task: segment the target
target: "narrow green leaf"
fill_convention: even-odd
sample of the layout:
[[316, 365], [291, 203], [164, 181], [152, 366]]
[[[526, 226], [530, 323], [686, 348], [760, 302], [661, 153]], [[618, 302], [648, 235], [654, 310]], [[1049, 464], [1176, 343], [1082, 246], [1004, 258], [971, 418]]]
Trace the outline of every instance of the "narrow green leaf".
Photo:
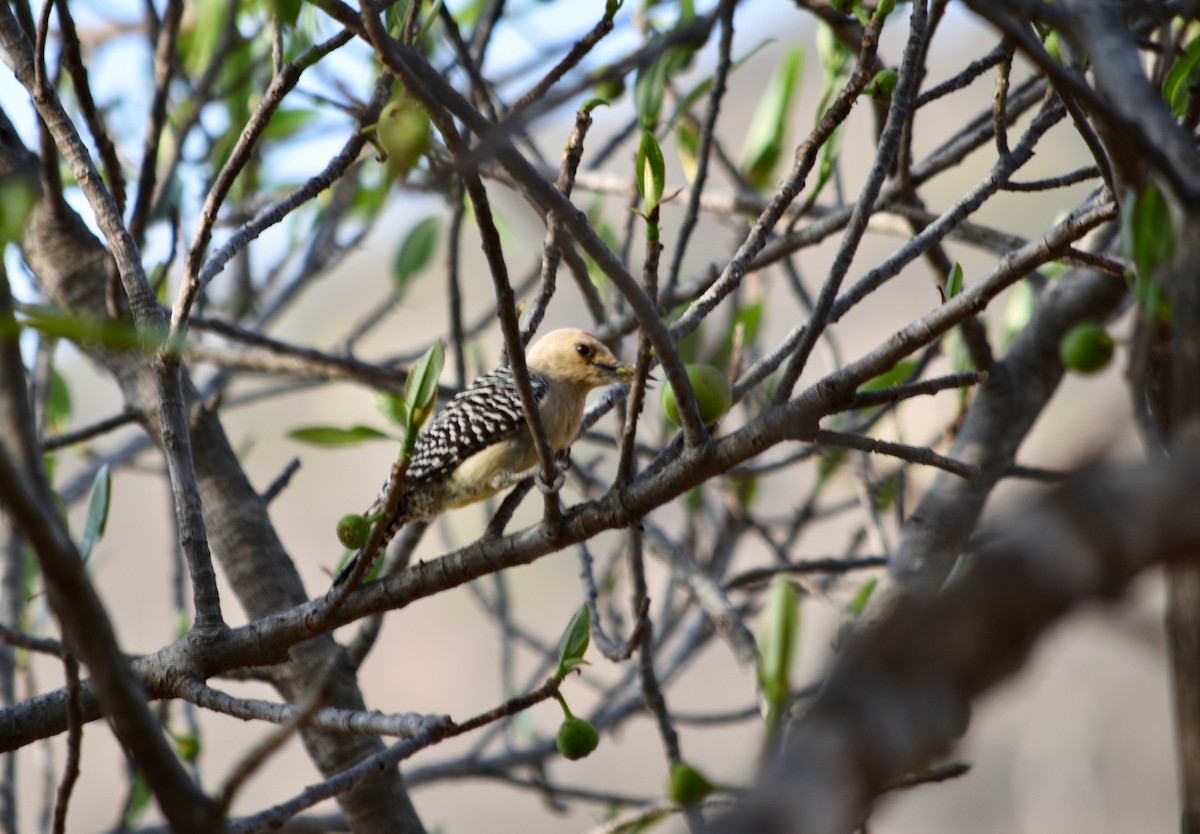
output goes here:
[[48, 397], [46, 409], [46, 423], [56, 431], [63, 431], [70, 421], [72, 410], [72, 401], [69, 388], [65, 379], [56, 368], [51, 368]]
[[136, 827], [143, 813], [149, 806], [153, 797], [153, 793], [142, 770], [138, 769], [135, 775], [133, 784], [130, 790], [126, 807], [124, 811], [122, 820], [125, 828], [131, 828]]
[[637, 153], [636, 164], [637, 183], [647, 211], [651, 211], [660, 204], [665, 185], [665, 163], [661, 149], [651, 130], [645, 130]]
[[409, 430], [418, 430], [431, 414], [435, 403], [439, 379], [445, 363], [445, 352], [443, 342], [438, 338], [425, 353], [410, 372], [405, 385], [404, 403], [409, 417]]
[[635, 80], [633, 98], [640, 125], [645, 129], [653, 129], [657, 124], [661, 112], [667, 75], [668, 65], [668, 52], [649, 65], [640, 70]]
[[841, 41], [830, 26], [823, 24], [818, 27], [817, 34], [817, 45], [818, 59], [823, 71], [826, 89], [835, 87], [839, 79], [848, 66], [852, 56], [851, 52]]
[[723, 339], [719, 348], [712, 356], [711, 364], [720, 369], [727, 370], [732, 359], [735, 336], [739, 325], [742, 329], [742, 339], [744, 344], [751, 345], [756, 341], [765, 310], [765, 305], [763, 301], [753, 303], [739, 306], [731, 317]]
[[963, 271], [960, 263], [955, 262], [947, 281], [946, 296], [948, 300], [953, 298], [961, 292], [963, 287]]
[[94, 479], [87, 514], [79, 544], [80, 557], [85, 561], [89, 558], [95, 546], [105, 533], [110, 504], [111, 486], [110, 470], [108, 464], [104, 464], [99, 469]]
[[31, 328], [47, 335], [79, 343], [91, 343], [118, 350], [153, 350], [165, 344], [167, 333], [166, 329], [153, 333], [142, 332], [132, 323], [72, 316], [41, 310], [31, 311], [18, 325]]
[[399, 297], [404, 293], [412, 279], [428, 265], [436, 249], [440, 237], [441, 221], [438, 216], [430, 216], [417, 223], [409, 232], [401, 244], [394, 262], [393, 271], [396, 292]]
[[679, 123], [675, 131], [677, 151], [684, 174], [690, 183], [694, 182], [698, 168], [699, 137], [692, 125], [685, 121]]
[[7, 243], [20, 241], [28, 225], [28, 219], [40, 196], [35, 182], [21, 174], [6, 176], [0, 184], [0, 250]]
[[786, 138], [788, 117], [800, 73], [802, 51], [796, 46], [786, 51], [757, 109], [748, 129], [741, 157], [741, 167], [751, 185], [757, 188], [763, 188], [770, 184], [777, 164], [782, 155]]
[[559, 647], [559, 661], [556, 677], [561, 681], [574, 668], [581, 664], [590, 643], [591, 629], [591, 611], [585, 602], [575, 614], [560, 638]]
[[790, 674], [793, 648], [796, 644], [799, 621], [799, 611], [794, 587], [786, 577], [778, 576], [772, 583], [759, 622], [758, 646], [759, 650], [758, 677], [764, 700], [767, 735], [773, 734], [787, 709], [791, 693]]
[[335, 447], [353, 445], [372, 440], [390, 440], [394, 438], [385, 433], [370, 427], [361, 425], [357, 425], [348, 429], [326, 426], [317, 426], [295, 429], [288, 433], [288, 438], [313, 445], [325, 447]]
[[1037, 295], [1029, 281], [1022, 280], [1015, 284], [1012, 288], [1005, 306], [1003, 317], [1003, 331], [1002, 344], [1005, 350], [1009, 348], [1031, 319], [1037, 303]]
[[863, 585], [846, 605], [846, 611], [856, 618], [862, 615], [872, 594], [876, 587], [878, 580], [873, 577], [863, 584]]
[[[685, 95], [678, 100], [665, 126], [668, 131], [673, 128], [683, 114], [688, 112], [711, 88], [714, 77], [709, 75], [695, 86]], [[729, 70], [730, 75], [766, 46], [774, 41], [769, 38], [760, 42], [745, 55], [737, 60], [731, 63]]]
[[1173, 253], [1173, 232], [1169, 211], [1161, 190], [1152, 183], [1139, 193], [1133, 207], [1132, 232], [1132, 254], [1139, 276], [1148, 278], [1161, 266], [1169, 262]]
[[1135, 297], [1147, 315], [1154, 319], [1165, 321], [1170, 318], [1170, 308], [1157, 276], [1158, 269], [1171, 260], [1174, 248], [1174, 233], [1168, 207], [1160, 189], [1152, 183], [1131, 199], [1128, 195], [1123, 206], [1120, 220], [1121, 246], [1124, 257], [1134, 265], [1132, 287]]
[[859, 387], [859, 391], [871, 391], [894, 387], [908, 380], [915, 370], [916, 366], [912, 360], [902, 360], [889, 370], [869, 380]]
[[1165, 79], [1163, 87], [1163, 97], [1176, 118], [1183, 116], [1187, 109], [1190, 95], [1189, 90], [1200, 62], [1200, 36], [1196, 36], [1184, 48], [1184, 54], [1178, 58]]

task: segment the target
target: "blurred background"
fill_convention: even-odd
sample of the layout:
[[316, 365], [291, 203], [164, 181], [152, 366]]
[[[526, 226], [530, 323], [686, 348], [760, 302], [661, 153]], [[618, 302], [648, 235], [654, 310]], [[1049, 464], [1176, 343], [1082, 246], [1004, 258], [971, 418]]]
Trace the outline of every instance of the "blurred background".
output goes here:
[[[946, 758], [971, 764], [966, 777], [887, 796], [869, 825], [872, 834], [1169, 832], [1177, 825], [1168, 679], [1160, 623], [1163, 596], [1158, 575], [1150, 575], [1126, 597], [1069, 618], [1039, 644], [1027, 667], [976, 705], [967, 733]], [[263, 489], [297, 456], [302, 466], [272, 507], [273, 522], [313, 596], [323, 592], [342, 551], [333, 534], [337, 518], [371, 503], [395, 453], [387, 442], [330, 451], [296, 443], [286, 433], [311, 425], [388, 427], [362, 386], [334, 383], [238, 405], [237, 398], [278, 382], [249, 374], [232, 388], [221, 418], [255, 485]], [[449, 714], [458, 720], [490, 708], [506, 696], [499, 637], [475, 590], [460, 588], [386, 615], [378, 645], [359, 676], [370, 709]], [[178, 625], [170, 589], [174, 570], [170, 500], [156, 453], [115, 474], [108, 530], [91, 559], [92, 573], [127, 652], [151, 652], [173, 641]], [[424, 218], [444, 212], [439, 195], [394, 195], [384, 217], [335, 272], [301, 295], [271, 333], [286, 342], [332, 350], [371, 302], [387, 294], [398, 243]], [[557, 812], [541, 793], [488, 780], [421, 782], [432, 765], [472, 748], [470, 736], [425, 750], [408, 764], [418, 811], [430, 831], [583, 832], [608, 816], [603, 803]], [[803, 50], [803, 73], [790, 127], [791, 148], [810, 130], [822, 92], [814, 19], [788, 2], [749, 0], [739, 5], [735, 56], [753, 55], [732, 74], [719, 135], [734, 150], [785, 50]], [[1068, 377], [1021, 452], [1023, 463], [1068, 468], [1097, 456], [1138, 457], [1119, 361], [1094, 378]], [[147, 104], [119, 69], [151, 67], [144, 36], [111, 34], [139, 17], [136, 3], [77, 2], [80, 30], [99, 34], [90, 77], [116, 131], [139, 136]], [[630, 720], [586, 761], [553, 763], [555, 783], [649, 797], [661, 796], [666, 776], [660, 741], [650, 717]], [[552, 645], [582, 599], [576, 557], [567, 551], [508, 573], [506, 590], [515, 622]], [[851, 361], [940, 302], [924, 265], [918, 261], [836, 325], [842, 356]], [[502, 26], [488, 55], [490, 77], [530, 78], [528, 55], [590, 29], [600, 4], [563, 1], [528, 5], [518, 25]], [[430, 265], [356, 353], [372, 361], [423, 345], [448, 332], [441, 244]], [[69, 831], [107, 831], [118, 823], [127, 783], [119, 749], [101, 722], [84, 731], [82, 774], [72, 804]], [[684, 716], [753, 707], [755, 691], [725, 646], [715, 643], [666, 690], [671, 709]], [[758, 765], [759, 724], [751, 719], [714, 726], [680, 724], [685, 754], [717, 782], [749, 784]], [[846, 600], [865, 581], [865, 574], [804, 602], [795, 683], [817, 683], [833, 652]], [[1000, 194], [973, 219], [1025, 237], [1035, 236], [1089, 192], [1087, 183], [1037, 196]], [[997, 37], [954, 5], [930, 51], [928, 89], [994, 46]], [[121, 411], [119, 391], [65, 342], [58, 361], [73, 403], [69, 429]], [[541, 257], [542, 223], [515, 193], [489, 183], [514, 279], [536, 266]], [[913, 139], [917, 159], [938, 146], [970, 114], [991, 107], [992, 75], [922, 110]], [[240, 795], [233, 813], [249, 813], [288, 798], [319, 777], [297, 740]], [[202, 779], [218, 785], [242, 752], [272, 728], [201, 713]], [[22, 830], [39, 831], [42, 797], [57, 783], [64, 756], [61, 737], [20, 751], [18, 769]], [[346, 138], [350, 120], [311, 123], [276, 158], [279, 181], [310, 176]], [[954, 419], [953, 392], [909, 403], [879, 434], [924, 445]], [[838, 189], [852, 202], [871, 162], [876, 125], [871, 108], [859, 103], [847, 126]], [[315, 96], [336, 88], [366, 98], [375, 70], [363, 49], [347, 49], [306, 85]], [[683, 266], [689, 277], [729, 257], [745, 221], [704, 219]], [[428, 560], [477, 537], [494, 507], [457, 510], [434, 525], [416, 554]], [[748, 278], [747, 292], [768, 299], [763, 344], [773, 345], [804, 317], [769, 271]], [[1085, 150], [1067, 122], [1048, 134], [1022, 179], [1051, 175], [1086, 164]], [[989, 146], [920, 191], [931, 211], [943, 211], [989, 170], [995, 151]], [[494, 310], [491, 281], [470, 228], [463, 241], [465, 321], [481, 320]], [[761, 511], [792, 509], [812, 483], [811, 463], [773, 476], [761, 489]], [[588, 709], [594, 682], [612, 683], [627, 670], [593, 655], [593, 664], [564, 685], [577, 712]], [[835, 555], [845, 548], [846, 522], [816, 523], [799, 544], [796, 559]], [[634, 117], [628, 92], [597, 112], [587, 148], [600, 148]], [[549, 701], [518, 717], [506, 734], [512, 744], [553, 733], [561, 714]], [[90, 459], [72, 448], [56, 454], [55, 486], [85, 495]], [[589, 321], [573, 285], [563, 280], [542, 330]], [[554, 163], [574, 119], [569, 107], [540, 120], [535, 140]], [[625, 224], [626, 196], [597, 194], [582, 177], [575, 204], [596, 208], [615, 228]], [[61, 664], [36, 655], [18, 689], [23, 697], [62, 685]], [[903, 239], [883, 229], [869, 234], [851, 270], [850, 281], [894, 250]], [[803, 279], [815, 295], [836, 247], [836, 237], [797, 256]], [[0, 106], [32, 138], [31, 107], [7, 74], [0, 81]], [[584, 66], [600, 68], [638, 43], [627, 20]], [[948, 241], [968, 285], [993, 265], [994, 257]], [[903, 4], [887, 27], [879, 56], [896, 67], [907, 32]], [[252, 245], [251, 258], [268, 262], [296, 243], [277, 228]], [[995, 493], [991, 509], [1037, 498], [1038, 487], [1008, 482]], [[477, 339], [481, 366], [494, 364], [502, 340], [491, 325]], [[632, 142], [608, 161], [604, 173], [631, 181]], [[684, 200], [663, 207], [663, 239], [670, 254]], [[710, 43], [683, 79], [685, 83], [711, 75], [715, 51]], [[688, 183], [672, 147], [665, 146], [669, 192]], [[275, 698], [266, 685], [216, 681], [234, 695]], [[516, 688], [528, 685], [537, 660], [518, 646]], [[998, 340], [1008, 294], [988, 309], [987, 323]], [[233, 626], [245, 622], [230, 589], [222, 587], [226, 617]], [[113, 451], [139, 434], [127, 427], [95, 445]], [[18, 263], [9, 261], [18, 297], [34, 297]], [[906, 487], [910, 507], [929, 477], [914, 469]], [[30, 603], [44, 633], [57, 633], [40, 599]], [[654, 515], [663, 526], [679, 525], [682, 509], [667, 506]], [[87, 501], [76, 501], [69, 510], [73, 532], [82, 529]], [[534, 523], [540, 502], [529, 499], [513, 524]], [[730, 196], [733, 188], [717, 171], [707, 193]], [[830, 367], [819, 352], [803, 380], [815, 380]], [[149, 263], [169, 242], [153, 234], [146, 249]], [[657, 396], [647, 406], [652, 433], [661, 423]], [[579, 444], [576, 461], [601, 455], [601, 447]], [[667, 577], [651, 562], [652, 597]], [[497, 591], [488, 577], [477, 591], [487, 598]], [[626, 338], [622, 352], [631, 359], [636, 342]], [[201, 365], [193, 372], [202, 380], [215, 372]], [[183, 179], [184, 196], [202, 184]], [[152, 805], [139, 824], [158, 820]], [[615, 533], [595, 546], [618, 546]], [[850, 481], [833, 488], [854, 496]], [[611, 415], [597, 429], [612, 434]], [[684, 831], [677, 820], [660, 830]]]

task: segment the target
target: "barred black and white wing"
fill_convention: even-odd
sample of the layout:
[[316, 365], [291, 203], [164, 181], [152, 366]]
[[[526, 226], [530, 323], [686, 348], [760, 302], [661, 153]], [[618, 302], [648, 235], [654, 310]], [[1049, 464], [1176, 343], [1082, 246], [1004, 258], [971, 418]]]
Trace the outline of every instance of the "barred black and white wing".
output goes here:
[[[513, 435], [525, 425], [520, 397], [510, 366], [505, 365], [477, 378], [442, 409], [418, 438], [407, 472], [408, 488], [450, 472], [463, 461], [488, 447]], [[547, 381], [536, 374], [529, 374], [536, 401], [541, 404], [550, 389]]]

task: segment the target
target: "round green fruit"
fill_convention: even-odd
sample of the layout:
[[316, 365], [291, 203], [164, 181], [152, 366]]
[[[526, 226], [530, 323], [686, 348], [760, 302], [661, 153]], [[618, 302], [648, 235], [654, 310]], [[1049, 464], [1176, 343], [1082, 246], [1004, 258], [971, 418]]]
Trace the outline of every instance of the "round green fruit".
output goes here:
[[675, 803], [682, 806], [689, 806], [696, 805], [717, 788], [701, 773], [685, 762], [680, 761], [672, 765], [668, 785], [668, 796]]
[[370, 533], [371, 525], [370, 521], [361, 515], [347, 514], [340, 518], [337, 524], [337, 537], [344, 546], [351, 549], [357, 549], [363, 547], [366, 543]]
[[[729, 411], [732, 404], [732, 392], [728, 381], [722, 372], [710, 365], [694, 364], [685, 367], [696, 398], [702, 422], [707, 425], [713, 423]], [[669, 382], [663, 389], [662, 406], [667, 419], [677, 427], [682, 425], [677, 405], [675, 392]]]
[[1060, 358], [1066, 368], [1084, 374], [1095, 373], [1108, 365], [1114, 353], [1114, 341], [1101, 325], [1093, 322], [1085, 322], [1074, 326], [1063, 337], [1059, 346]]
[[432, 140], [431, 122], [427, 111], [420, 102], [402, 91], [385, 106], [376, 125], [376, 135], [380, 145], [388, 155], [389, 166], [402, 177], [415, 167], [421, 156], [429, 150]]
[[570, 760], [578, 760], [587, 756], [597, 748], [599, 741], [599, 735], [597, 730], [589, 721], [571, 715], [563, 721], [558, 730], [556, 737], [556, 744], [559, 751], [564, 757]]

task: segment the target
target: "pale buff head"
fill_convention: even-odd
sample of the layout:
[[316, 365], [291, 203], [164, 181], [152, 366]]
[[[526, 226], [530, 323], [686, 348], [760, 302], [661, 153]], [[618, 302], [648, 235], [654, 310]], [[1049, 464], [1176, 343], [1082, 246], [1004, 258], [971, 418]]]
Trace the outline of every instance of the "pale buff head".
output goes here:
[[579, 329], [565, 328], [551, 331], [539, 338], [526, 352], [526, 358], [529, 369], [553, 382], [574, 384], [585, 389], [590, 389], [619, 382], [628, 382], [632, 379], [633, 367], [618, 361], [603, 343], [591, 334]]

